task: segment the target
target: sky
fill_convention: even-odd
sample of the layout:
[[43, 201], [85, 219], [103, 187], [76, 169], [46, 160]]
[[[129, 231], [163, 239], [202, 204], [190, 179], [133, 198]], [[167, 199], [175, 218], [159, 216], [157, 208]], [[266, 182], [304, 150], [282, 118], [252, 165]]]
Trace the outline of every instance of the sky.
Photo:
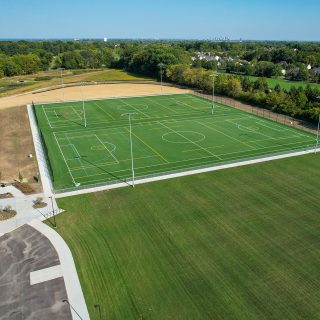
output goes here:
[[241, 38], [247, 40], [291, 40], [320, 41], [320, 0], [269, 0], [265, 1], [257, 0], [157, 0], [53, 0], [0, 0], [0, 38], [4, 39], [13, 38], [40, 39], [61, 38], [125, 38], [172, 39], [211, 39], [225, 37], [236, 40]]

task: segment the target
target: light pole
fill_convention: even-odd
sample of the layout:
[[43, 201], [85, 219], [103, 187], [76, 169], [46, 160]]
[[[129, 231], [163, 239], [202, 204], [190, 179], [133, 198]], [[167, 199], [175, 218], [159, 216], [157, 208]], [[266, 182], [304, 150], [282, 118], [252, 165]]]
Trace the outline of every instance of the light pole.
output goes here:
[[[318, 145], [319, 145], [320, 129], [320, 111], [318, 115], [319, 116], [318, 120], [317, 135], [315, 150], [315, 153], [317, 153]], [[320, 96], [317, 96], [317, 99], [320, 100]]]
[[64, 87], [63, 74], [63, 70], [65, 70], [65, 68], [58, 68], [58, 70], [60, 70], [61, 83], [62, 93], [62, 99], [64, 102]]
[[52, 211], [54, 224], [54, 228], [58, 227], [57, 226], [54, 212], [53, 197], [54, 196], [50, 196], [49, 199], [51, 199]]
[[316, 144], [315, 153], [317, 153], [317, 151], [319, 143], [319, 139], [320, 125], [320, 112], [319, 114], [318, 122], [317, 135], [317, 139]]
[[84, 126], [86, 129], [87, 125], [86, 113], [85, 108], [84, 94], [83, 85], [84, 85], [82, 81], [81, 86], [82, 102], [83, 113], [84, 121]]
[[72, 310], [76, 313], [79, 318], [79, 319], [83, 320], [83, 319], [73, 307], [69, 302], [67, 299], [63, 299], [62, 301], [63, 303], [67, 303]]
[[161, 87], [161, 95], [163, 91], [163, 69], [164, 65], [163, 63], [159, 63], [158, 65], [160, 68], [160, 73]]
[[132, 187], [136, 186], [135, 185], [134, 165], [133, 150], [132, 134], [131, 117], [131, 116], [137, 114], [133, 112], [129, 113], [125, 113], [120, 116], [128, 116], [129, 120], [129, 124], [130, 140], [131, 157], [132, 171]]
[[217, 75], [216, 73], [212, 73], [214, 74], [210, 75], [212, 78], [212, 88], [213, 86], [212, 95], [212, 115], [214, 114], [215, 102], [214, 98], [215, 90], [215, 79]]
[[96, 309], [98, 309], [99, 313], [99, 320], [102, 320], [101, 311], [100, 305], [99, 304], [95, 304], [94, 307]]

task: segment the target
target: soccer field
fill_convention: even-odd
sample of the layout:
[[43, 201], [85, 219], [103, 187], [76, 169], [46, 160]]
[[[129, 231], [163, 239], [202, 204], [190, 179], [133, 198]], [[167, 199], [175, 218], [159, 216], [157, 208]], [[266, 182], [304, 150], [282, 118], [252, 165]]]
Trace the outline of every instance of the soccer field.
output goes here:
[[128, 113], [135, 113], [131, 116], [134, 169], [136, 178], [169, 173], [254, 158], [305, 148], [312, 148], [315, 144], [315, 136], [311, 134], [217, 103], [213, 115], [211, 113], [211, 102], [191, 94], [168, 95], [71, 102], [36, 105], [35, 112], [48, 156], [55, 190], [125, 181], [131, 183], [132, 174], [131, 165], [130, 130]]

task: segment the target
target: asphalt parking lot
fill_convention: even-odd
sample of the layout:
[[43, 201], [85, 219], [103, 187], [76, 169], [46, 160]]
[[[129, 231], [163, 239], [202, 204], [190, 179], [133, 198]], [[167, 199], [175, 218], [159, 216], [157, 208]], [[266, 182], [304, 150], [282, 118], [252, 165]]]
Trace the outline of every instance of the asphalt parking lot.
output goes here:
[[[0, 320], [71, 320], [72, 318], [70, 310], [67, 304], [63, 303], [61, 299], [67, 299], [67, 295], [64, 280], [58, 273], [54, 277], [46, 268], [54, 267], [49, 270], [59, 269], [60, 261], [55, 249], [47, 238], [30, 226], [25, 225], [17, 229], [0, 237]], [[33, 274], [34, 280], [30, 281], [30, 274]]]

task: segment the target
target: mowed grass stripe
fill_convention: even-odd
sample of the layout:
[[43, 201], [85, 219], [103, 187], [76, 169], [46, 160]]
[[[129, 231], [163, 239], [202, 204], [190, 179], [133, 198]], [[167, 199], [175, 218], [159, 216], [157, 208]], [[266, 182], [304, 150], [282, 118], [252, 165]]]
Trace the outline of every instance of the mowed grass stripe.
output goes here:
[[58, 231], [68, 243], [75, 259], [88, 308], [93, 319], [96, 315], [93, 305], [98, 302], [106, 319], [244, 319], [317, 319], [320, 312], [320, 218], [319, 214], [320, 188], [320, 168], [319, 155], [310, 155], [246, 167], [187, 177], [121, 189], [60, 199], [59, 206], [67, 211], [57, 216]]

